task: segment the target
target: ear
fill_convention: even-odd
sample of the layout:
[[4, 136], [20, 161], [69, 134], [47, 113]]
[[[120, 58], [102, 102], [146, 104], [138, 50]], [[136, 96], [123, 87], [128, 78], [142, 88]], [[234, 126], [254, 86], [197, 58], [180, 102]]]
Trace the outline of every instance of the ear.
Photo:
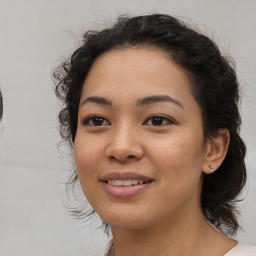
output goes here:
[[209, 138], [206, 144], [205, 155], [205, 159], [202, 170], [205, 174], [210, 174], [217, 170], [224, 160], [227, 153], [228, 148], [230, 140], [230, 134], [228, 130], [229, 129], [220, 129], [218, 132], [218, 136]]

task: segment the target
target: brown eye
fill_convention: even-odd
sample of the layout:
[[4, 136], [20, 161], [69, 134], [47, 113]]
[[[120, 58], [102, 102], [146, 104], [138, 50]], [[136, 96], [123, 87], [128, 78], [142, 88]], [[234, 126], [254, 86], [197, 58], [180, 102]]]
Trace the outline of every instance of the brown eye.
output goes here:
[[100, 116], [92, 116], [90, 117], [85, 119], [83, 123], [83, 125], [88, 126], [102, 126], [111, 124], [107, 121], [107, 120]]
[[153, 116], [146, 120], [147, 121], [143, 124], [146, 124], [152, 126], [161, 126], [170, 124], [174, 124], [174, 122], [168, 118], [160, 115], [155, 115], [157, 116]]
[[162, 125], [164, 120], [162, 117], [153, 117], [151, 121], [152, 123], [152, 125], [159, 126], [157, 125]]

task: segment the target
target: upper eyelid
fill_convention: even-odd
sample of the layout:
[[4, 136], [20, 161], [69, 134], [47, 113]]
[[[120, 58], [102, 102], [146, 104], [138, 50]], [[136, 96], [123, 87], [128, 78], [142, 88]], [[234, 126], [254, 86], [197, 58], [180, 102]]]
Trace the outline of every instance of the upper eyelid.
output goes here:
[[111, 124], [107, 119], [100, 115], [99, 115], [93, 114], [95, 115], [90, 115], [83, 119], [82, 118], [82, 122], [83, 126], [84, 124], [89, 122], [92, 118], [99, 117], [103, 119], [109, 123]]
[[154, 117], [160, 117], [166, 120], [170, 121], [170, 123], [172, 123], [176, 124], [177, 122], [171, 118], [161, 114], [155, 114], [153, 115], [148, 117], [143, 123], [143, 124], [149, 120]]
[[147, 120], [154, 117], [161, 117], [167, 119], [169, 119], [171, 121], [173, 120], [169, 117], [165, 115], [161, 114], [152, 114], [154, 115], [150, 115], [146, 120]]

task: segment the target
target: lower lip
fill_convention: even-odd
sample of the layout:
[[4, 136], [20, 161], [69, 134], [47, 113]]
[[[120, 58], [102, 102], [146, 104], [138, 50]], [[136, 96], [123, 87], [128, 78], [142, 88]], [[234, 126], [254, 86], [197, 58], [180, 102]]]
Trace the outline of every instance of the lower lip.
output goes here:
[[102, 181], [103, 187], [107, 193], [111, 195], [111, 196], [118, 197], [122, 198], [129, 197], [133, 196], [142, 191], [146, 189], [152, 182], [147, 183], [139, 185], [127, 186], [114, 186], [109, 184], [105, 182], [103, 182]]

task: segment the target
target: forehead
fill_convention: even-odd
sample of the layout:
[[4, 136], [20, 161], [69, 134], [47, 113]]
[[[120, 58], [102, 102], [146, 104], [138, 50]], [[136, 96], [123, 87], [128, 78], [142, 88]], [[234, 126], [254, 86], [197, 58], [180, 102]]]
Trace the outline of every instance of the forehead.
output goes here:
[[122, 101], [126, 100], [130, 102], [136, 99], [155, 94], [166, 94], [180, 101], [194, 101], [189, 80], [184, 69], [173, 61], [168, 53], [163, 50], [150, 47], [131, 47], [133, 48], [111, 50], [98, 57], [93, 64], [84, 82], [84, 84], [81, 99], [82, 101], [85, 97], [96, 96], [100, 96]]

